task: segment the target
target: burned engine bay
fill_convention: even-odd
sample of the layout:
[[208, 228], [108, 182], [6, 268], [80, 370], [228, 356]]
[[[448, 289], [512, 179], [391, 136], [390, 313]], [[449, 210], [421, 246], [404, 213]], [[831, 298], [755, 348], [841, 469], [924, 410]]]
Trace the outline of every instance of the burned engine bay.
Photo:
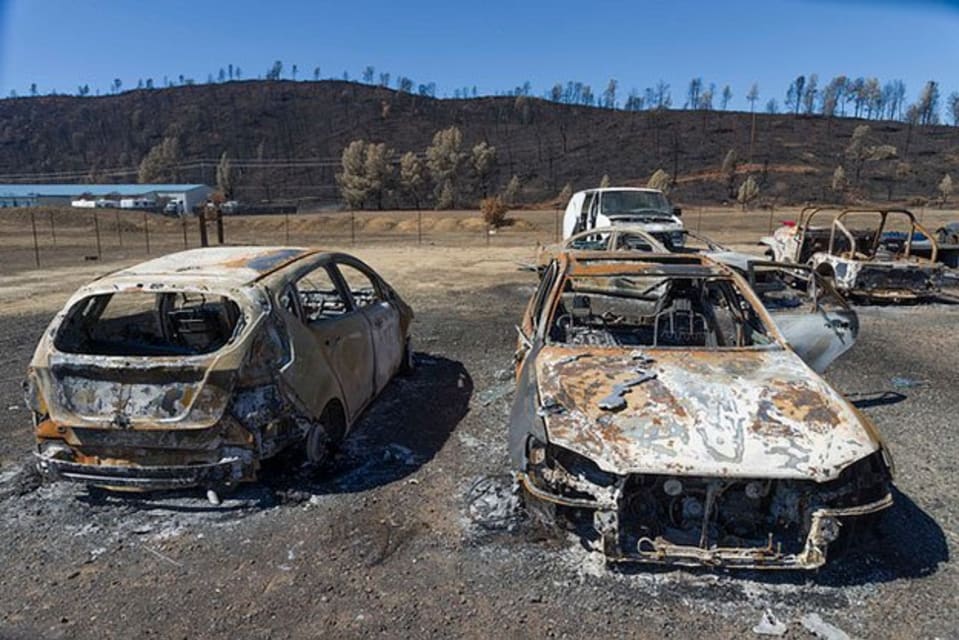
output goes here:
[[889, 475], [879, 452], [845, 469], [836, 479], [826, 483], [788, 479], [681, 476], [632, 474], [621, 476], [602, 471], [594, 462], [560, 447], [538, 443], [531, 446], [531, 465], [523, 482], [532, 495], [550, 495], [552, 499], [532, 505], [540, 516], [571, 528], [603, 551], [608, 561], [643, 561], [681, 565], [720, 564], [745, 567], [816, 567], [824, 563], [828, 544], [856, 531], [857, 518], [867, 525], [870, 513], [892, 502], [888, 492]]

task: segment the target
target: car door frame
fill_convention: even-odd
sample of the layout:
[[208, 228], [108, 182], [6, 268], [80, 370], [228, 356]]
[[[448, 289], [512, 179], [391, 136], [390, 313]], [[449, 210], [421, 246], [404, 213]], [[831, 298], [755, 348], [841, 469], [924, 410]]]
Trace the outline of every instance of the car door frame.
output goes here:
[[[386, 386], [401, 366], [405, 347], [401, 316], [401, 311], [393, 300], [389, 288], [380, 276], [370, 267], [360, 260], [346, 254], [335, 254], [331, 257], [330, 264], [348, 297], [352, 308], [361, 313], [367, 321], [370, 334], [374, 361], [372, 372], [373, 397], [377, 396]], [[339, 268], [340, 263], [355, 269], [369, 279], [374, 288], [378, 301], [361, 307], [357, 305], [348, 281]], [[396, 344], [390, 349], [390, 337], [395, 337]], [[389, 316], [382, 319], [378, 317], [384, 314], [385, 309]]]
[[[746, 278], [747, 282], [762, 303], [762, 298], [756, 290], [756, 268], [776, 269], [807, 280], [807, 295], [811, 296], [808, 302], [813, 306], [786, 310], [767, 311], [788, 344], [810, 367], [820, 373], [839, 357], [851, 348], [857, 339], [859, 331], [858, 315], [845, 298], [823, 277], [808, 265], [760, 260], [752, 260], [747, 263]], [[822, 299], [828, 296], [838, 308], [826, 309]], [[802, 276], [796, 272], [805, 272]]]
[[[314, 382], [321, 362], [335, 380], [338, 399], [343, 405], [348, 424], [352, 424], [375, 397], [373, 381], [373, 362], [369, 367], [369, 376], [358, 376], [368, 380], [365, 390], [362, 386], [355, 392], [345, 383], [344, 376], [348, 373], [340, 370], [337, 349], [345, 348], [342, 335], [330, 337], [331, 328], [347, 329], [344, 321], [350, 320], [354, 329], [358, 327], [366, 339], [370, 353], [374, 354], [369, 322], [356, 305], [347, 287], [336, 269], [331, 268], [332, 256], [324, 254], [320, 259], [311, 261], [295, 272], [283, 286], [291, 288], [294, 295], [296, 314], [291, 313], [278, 304], [289, 321], [288, 331], [298, 334], [300, 344], [311, 340], [313, 352], [303, 355], [309, 364], [306, 371], [300, 370], [292, 374], [292, 378], [302, 376]], [[325, 270], [343, 301], [346, 308], [343, 315], [310, 322], [307, 318], [297, 286], [298, 282], [321, 268]], [[287, 380], [299, 395], [313, 390], [304, 388], [298, 380]], [[323, 323], [325, 331], [317, 332], [316, 323]], [[294, 363], [296, 359], [296, 340], [293, 340]], [[316, 403], [309, 403], [301, 398], [301, 402], [313, 405], [314, 412]], [[304, 338], [302, 331], [309, 335], [309, 339]], [[359, 317], [363, 323], [355, 322]], [[320, 392], [320, 396], [328, 395]]]

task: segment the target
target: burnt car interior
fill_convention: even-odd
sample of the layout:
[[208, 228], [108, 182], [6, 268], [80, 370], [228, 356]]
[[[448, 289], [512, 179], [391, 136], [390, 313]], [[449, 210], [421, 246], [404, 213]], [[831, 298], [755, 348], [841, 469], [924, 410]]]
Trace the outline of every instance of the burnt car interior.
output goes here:
[[210, 353], [218, 350], [228, 343], [239, 330], [242, 316], [236, 303], [224, 296], [206, 293], [124, 291], [94, 295], [77, 302], [69, 312], [55, 339], [55, 346], [65, 353], [114, 356], [140, 356], [195, 355]]
[[549, 329], [549, 339], [554, 342], [576, 345], [609, 346], [695, 347], [745, 347], [768, 344], [772, 342], [762, 321], [731, 280], [725, 277], [703, 276], [667, 276], [659, 274], [626, 274], [622, 275], [574, 277], [567, 279]]
[[[295, 289], [302, 311], [302, 317], [305, 322], [315, 322], [323, 319], [339, 317], [348, 311], [348, 304], [326, 267], [321, 267], [309, 273], [298, 280], [295, 285]], [[294, 297], [289, 293], [281, 298], [281, 302], [287, 309], [296, 314]]]
[[651, 252], [655, 251], [652, 245], [644, 238], [640, 234], [625, 232], [621, 232], [617, 234], [615, 246], [615, 250], [620, 251], [632, 251]]
[[[357, 308], [362, 308], [380, 300], [381, 296], [376, 285], [370, 276], [350, 265], [337, 263], [336, 268], [343, 282], [342, 289], [334, 278], [331, 265], [320, 267], [306, 274], [279, 296], [280, 304], [290, 312], [302, 318], [306, 322], [315, 322], [341, 316], [352, 309], [351, 304]], [[343, 294], [348, 290], [351, 301]], [[300, 311], [296, 310], [299, 303]]]
[[350, 293], [355, 305], [359, 308], [365, 307], [378, 301], [381, 299], [377, 286], [369, 275], [357, 268], [349, 264], [339, 263], [337, 267], [341, 275], [346, 286]]
[[601, 233], [591, 233], [587, 235], [581, 235], [570, 239], [567, 245], [568, 248], [572, 250], [603, 251], [608, 249], [611, 234], [607, 232]]
[[568, 249], [576, 251], [606, 251], [611, 248], [616, 251], [630, 251], [649, 252], [662, 251], [661, 247], [657, 249], [644, 237], [640, 234], [631, 232], [618, 231], [614, 241], [610, 232], [599, 232], [579, 235], [571, 238], [566, 245]]

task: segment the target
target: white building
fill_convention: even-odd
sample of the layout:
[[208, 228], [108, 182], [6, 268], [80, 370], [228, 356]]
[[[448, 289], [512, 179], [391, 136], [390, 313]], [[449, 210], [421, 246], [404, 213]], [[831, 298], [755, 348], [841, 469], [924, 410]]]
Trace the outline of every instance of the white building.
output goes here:
[[87, 207], [104, 206], [146, 210], [155, 209], [162, 203], [171, 203], [170, 212], [191, 213], [197, 205], [202, 205], [213, 192], [211, 187], [200, 184], [0, 184], [0, 206], [32, 206], [45, 205]]

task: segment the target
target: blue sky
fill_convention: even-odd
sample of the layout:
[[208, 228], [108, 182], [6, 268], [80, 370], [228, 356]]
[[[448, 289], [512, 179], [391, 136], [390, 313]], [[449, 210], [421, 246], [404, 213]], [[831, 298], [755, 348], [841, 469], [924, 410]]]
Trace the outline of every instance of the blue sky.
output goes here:
[[452, 94], [455, 88], [476, 85], [481, 94], [507, 90], [529, 80], [538, 96], [557, 81], [582, 80], [599, 93], [611, 77], [619, 80], [621, 101], [632, 86], [641, 91], [661, 78], [672, 85], [674, 103], [680, 104], [690, 77], [733, 87], [733, 107], [745, 108], [744, 96], [752, 82], [759, 83], [762, 104], [771, 96], [782, 102], [789, 82], [799, 74], [819, 73], [821, 83], [837, 74], [905, 80], [911, 101], [927, 79], [940, 81], [944, 95], [959, 90], [959, 2], [832, 1], [820, 0], [748, 0], [647, 2], [494, 0], [464, 3], [453, 0], [344, 1], [165, 0], [0, 0], [0, 96], [28, 93], [32, 82], [41, 91], [73, 92], [83, 83], [106, 94], [114, 77], [128, 89], [149, 76], [159, 85], [182, 74], [201, 82], [230, 63], [242, 68], [245, 79], [264, 74], [274, 59], [299, 66], [299, 78], [310, 77], [318, 64], [324, 77], [359, 76], [365, 66], [437, 84], [438, 95]]

